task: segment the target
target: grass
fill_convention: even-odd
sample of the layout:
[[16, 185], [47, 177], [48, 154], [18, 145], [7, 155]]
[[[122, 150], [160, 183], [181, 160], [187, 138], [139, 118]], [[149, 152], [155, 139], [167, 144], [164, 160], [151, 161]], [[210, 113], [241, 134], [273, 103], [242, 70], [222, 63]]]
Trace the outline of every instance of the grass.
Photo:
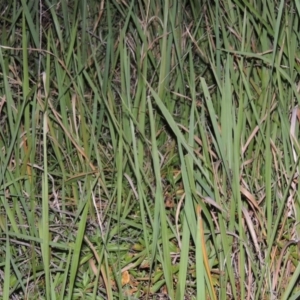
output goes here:
[[298, 36], [300, 7], [297, 1], [209, 1], [200, 3], [192, 1], [89, 1], [86, 5], [81, 1], [16, 1], [1, 5], [0, 82], [0, 294], [3, 299], [290, 299], [299, 297], [299, 203], [298, 166], [299, 158], [299, 65]]

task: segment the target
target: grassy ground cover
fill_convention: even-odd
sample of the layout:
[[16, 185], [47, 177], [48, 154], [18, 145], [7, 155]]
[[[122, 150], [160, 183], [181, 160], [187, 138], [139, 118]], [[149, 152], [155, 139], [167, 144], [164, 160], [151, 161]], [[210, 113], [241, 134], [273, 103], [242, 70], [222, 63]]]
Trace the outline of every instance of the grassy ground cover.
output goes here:
[[1, 1], [0, 22], [0, 293], [2, 299], [290, 299], [300, 298], [298, 279], [300, 273], [299, 256], [299, 141], [299, 25], [300, 4], [296, 1], [229, 0], [219, 1], [103, 1], [48, 1]]

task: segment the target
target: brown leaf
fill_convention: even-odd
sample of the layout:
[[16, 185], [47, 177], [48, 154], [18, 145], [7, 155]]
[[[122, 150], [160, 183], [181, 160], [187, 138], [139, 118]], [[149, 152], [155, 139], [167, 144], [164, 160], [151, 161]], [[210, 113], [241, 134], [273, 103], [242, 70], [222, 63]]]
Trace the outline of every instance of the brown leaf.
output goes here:
[[122, 286], [123, 286], [129, 283], [130, 281], [130, 276], [128, 271], [124, 271], [123, 273], [122, 271], [122, 277], [121, 282]]

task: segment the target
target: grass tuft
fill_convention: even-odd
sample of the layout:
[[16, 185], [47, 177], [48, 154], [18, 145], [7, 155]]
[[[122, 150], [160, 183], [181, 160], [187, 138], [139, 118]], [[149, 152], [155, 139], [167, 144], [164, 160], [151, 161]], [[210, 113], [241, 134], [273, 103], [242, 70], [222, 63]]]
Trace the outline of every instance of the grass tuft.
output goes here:
[[0, 88], [0, 294], [3, 299], [295, 299], [299, 296], [299, 198], [299, 89], [299, 3], [291, 1], [173, 1], [61, 1], [22, 1], [1, 4]]

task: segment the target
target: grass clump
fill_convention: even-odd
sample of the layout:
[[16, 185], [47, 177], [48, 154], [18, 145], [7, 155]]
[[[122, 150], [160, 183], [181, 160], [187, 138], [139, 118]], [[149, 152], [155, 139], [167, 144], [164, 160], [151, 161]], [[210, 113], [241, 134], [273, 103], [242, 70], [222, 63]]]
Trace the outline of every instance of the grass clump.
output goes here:
[[297, 281], [300, 270], [298, 259], [299, 209], [298, 188], [298, 126], [300, 115], [298, 107], [298, 33], [300, 8], [296, 2], [222, 1], [196, 3], [192, 1], [131, 1], [76, 1], [24, 1], [1, 5], [0, 88], [0, 202], [0, 294], [3, 299], [283, 299], [297, 299], [300, 293]]

